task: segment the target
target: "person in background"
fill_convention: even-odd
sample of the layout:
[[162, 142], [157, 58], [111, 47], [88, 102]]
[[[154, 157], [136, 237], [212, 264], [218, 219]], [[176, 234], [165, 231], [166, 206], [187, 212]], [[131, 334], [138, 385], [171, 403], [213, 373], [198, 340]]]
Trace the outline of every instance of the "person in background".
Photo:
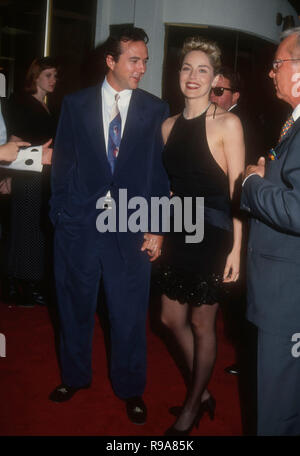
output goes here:
[[240, 96], [240, 78], [238, 74], [233, 72], [229, 67], [222, 66], [220, 70], [220, 73], [218, 81], [215, 87], [212, 88], [210, 96], [211, 101], [215, 103], [223, 109], [227, 111], [232, 112], [237, 115], [239, 115], [239, 108], [238, 103]]
[[[17, 297], [17, 304], [26, 307], [31, 307], [36, 304], [43, 305], [47, 303], [45, 288], [45, 274], [46, 266], [51, 264], [51, 241], [50, 224], [48, 220], [48, 202], [50, 194], [49, 169], [43, 167], [43, 172], [15, 171], [12, 177], [11, 204], [11, 217], [9, 259], [9, 275], [16, 282]], [[30, 66], [26, 76], [24, 93], [18, 97], [14, 96], [8, 101], [7, 112], [7, 129], [10, 140], [18, 141], [22, 140], [29, 142], [33, 146], [43, 144], [55, 137], [56, 123], [45, 101], [45, 96], [54, 92], [57, 80], [57, 64], [51, 57], [42, 57], [34, 60]], [[46, 279], [50, 279], [50, 271]]]
[[[222, 66], [216, 86], [212, 88], [210, 96], [211, 101], [215, 103], [220, 107], [225, 110], [233, 113], [239, 117], [242, 123], [243, 129], [245, 134], [245, 126], [241, 114], [240, 108], [238, 104], [240, 97], [240, 88], [241, 84], [240, 80], [240, 76], [228, 67]], [[238, 307], [236, 312], [234, 312], [234, 324], [232, 325], [237, 331], [239, 333], [237, 338], [240, 339], [242, 326], [242, 320], [243, 316], [241, 315], [242, 309], [241, 302], [238, 302]], [[240, 372], [239, 364], [237, 362], [226, 367], [225, 371], [230, 374], [234, 375], [238, 375]], [[236, 305], [235, 307], [231, 305], [230, 309], [236, 309]], [[246, 143], [244, 148], [247, 150]]]
[[262, 125], [257, 121], [251, 113], [248, 104], [246, 106], [247, 98], [245, 92], [245, 88], [240, 76], [239, 73], [235, 72], [228, 66], [222, 66], [216, 87], [212, 88], [210, 97], [211, 101], [217, 104], [225, 110], [238, 116], [242, 124], [244, 133], [245, 147], [245, 160], [246, 164], [256, 162], [260, 155], [264, 153], [264, 148], [262, 139], [263, 135]]
[[[10, 203], [11, 181], [11, 169], [15, 168], [15, 163], [18, 158], [18, 168], [23, 168], [24, 170], [28, 168], [28, 160], [32, 159], [32, 152], [28, 147], [30, 143], [22, 141], [13, 141], [7, 142], [7, 136], [6, 127], [2, 113], [0, 100], [0, 169], [1, 176], [0, 185], [0, 214], [1, 236], [1, 256], [0, 260], [1, 268], [1, 296], [4, 301], [10, 303], [15, 297], [16, 293], [16, 289], [13, 282], [8, 276], [7, 268], [8, 258], [8, 243], [10, 228]], [[42, 151], [34, 156], [36, 162], [40, 161], [41, 164], [51, 164], [52, 149], [48, 147], [50, 145], [45, 143], [42, 147]], [[19, 147], [28, 148], [23, 153], [22, 161], [18, 157]]]
[[[241, 262], [241, 271], [239, 283], [232, 294], [230, 304], [223, 308], [223, 315], [226, 322], [226, 326], [236, 348], [237, 355], [237, 362], [226, 367], [225, 370], [228, 374], [236, 375], [240, 374], [241, 364], [245, 369], [245, 374], [243, 384], [248, 385], [250, 367], [252, 363], [252, 358], [256, 362], [254, 353], [255, 347], [255, 331], [253, 327], [247, 323], [245, 316], [246, 309], [246, 263], [245, 265], [248, 228], [247, 223], [243, 223], [243, 236]], [[210, 99], [224, 109], [237, 115], [241, 121], [244, 133], [245, 151], [245, 163], [248, 164], [256, 161], [264, 153], [264, 149], [262, 140], [263, 136], [261, 125], [253, 117], [249, 111], [249, 106], [245, 104], [246, 95], [244, 85], [239, 74], [227, 66], [222, 66], [216, 87], [212, 88]], [[249, 389], [253, 389], [251, 385], [249, 382]], [[243, 99], [245, 106], [243, 109]]]

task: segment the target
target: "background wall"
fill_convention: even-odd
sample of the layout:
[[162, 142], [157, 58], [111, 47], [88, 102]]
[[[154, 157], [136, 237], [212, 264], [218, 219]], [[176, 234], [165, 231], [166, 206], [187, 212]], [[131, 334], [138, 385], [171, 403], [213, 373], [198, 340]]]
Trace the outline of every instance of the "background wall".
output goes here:
[[281, 27], [276, 25], [276, 15], [279, 11], [283, 16], [293, 15], [296, 25], [300, 23], [296, 13], [287, 0], [173, 0], [98, 0], [96, 24], [95, 44], [97, 45], [105, 40], [109, 34], [109, 26], [113, 24], [132, 23], [136, 26], [144, 28], [150, 39], [149, 46], [149, 59], [148, 71], [143, 79], [141, 87], [159, 96], [162, 92], [162, 81], [165, 39], [165, 24], [205, 25], [243, 31], [276, 43], [279, 39]]

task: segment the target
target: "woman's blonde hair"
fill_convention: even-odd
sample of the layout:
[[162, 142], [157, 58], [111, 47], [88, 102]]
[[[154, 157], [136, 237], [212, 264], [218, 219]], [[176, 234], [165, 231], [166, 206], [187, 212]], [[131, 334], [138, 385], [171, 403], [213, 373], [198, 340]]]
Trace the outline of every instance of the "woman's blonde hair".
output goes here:
[[200, 36], [195, 36], [193, 37], [189, 37], [185, 39], [181, 52], [181, 59], [180, 63], [182, 64], [185, 57], [189, 52], [194, 51], [201, 51], [205, 53], [208, 57], [213, 68], [215, 75], [218, 74], [221, 67], [221, 51], [219, 47], [216, 42], [212, 41]]

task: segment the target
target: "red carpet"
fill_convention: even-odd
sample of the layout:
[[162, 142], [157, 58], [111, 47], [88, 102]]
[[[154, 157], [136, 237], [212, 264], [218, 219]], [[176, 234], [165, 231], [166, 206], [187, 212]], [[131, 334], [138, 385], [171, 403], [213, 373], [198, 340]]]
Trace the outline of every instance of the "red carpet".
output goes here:
[[[62, 404], [51, 403], [48, 399], [48, 394], [60, 381], [59, 370], [55, 350], [55, 337], [53, 328], [46, 308], [38, 307], [28, 309], [12, 307], [0, 302], [0, 332], [6, 336], [6, 357], [0, 359], [0, 435], [5, 436], [55, 435], [60, 436], [99, 436], [162, 435], [165, 429], [172, 424], [173, 418], [168, 411], [168, 407], [180, 404], [184, 397], [185, 389], [180, 373], [161, 339], [148, 328], [148, 381], [144, 397], [148, 407], [148, 423], [143, 426], [137, 426], [128, 422], [124, 403], [115, 397], [108, 379], [106, 357], [103, 332], [96, 316], [93, 356], [93, 383], [91, 389], [78, 392], [70, 402]], [[216, 416], [213, 422], [206, 415], [200, 422], [199, 429], [193, 430], [192, 435], [211, 436], [223, 436], [242, 435], [242, 430], [237, 377], [225, 373], [223, 369], [234, 361], [234, 351], [231, 345], [224, 337], [223, 321], [219, 312], [218, 325], [218, 353], [216, 365], [209, 387], [217, 401]]]

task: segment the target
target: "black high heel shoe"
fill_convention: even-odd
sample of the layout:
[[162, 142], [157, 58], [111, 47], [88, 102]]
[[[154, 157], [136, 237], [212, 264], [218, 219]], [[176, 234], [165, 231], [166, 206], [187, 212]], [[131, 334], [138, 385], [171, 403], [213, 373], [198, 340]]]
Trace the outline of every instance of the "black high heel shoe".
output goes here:
[[[173, 436], [189, 435], [191, 431], [194, 426], [198, 428], [199, 427], [199, 423], [204, 414], [204, 413], [208, 413], [211, 420], [214, 420], [216, 403], [215, 399], [211, 396], [200, 404], [199, 409], [194, 419], [191, 424], [188, 428], [184, 430], [180, 430], [176, 429], [175, 424], [168, 428], [164, 435]], [[184, 407], [176, 406], [178, 407], [172, 407], [168, 410], [173, 414], [178, 417]]]
[[[203, 415], [206, 411], [209, 415], [211, 420], [215, 419], [214, 418], [214, 414], [216, 403], [215, 399], [211, 396], [210, 397], [201, 403], [203, 410]], [[183, 408], [183, 406], [174, 406], [169, 408], [169, 413], [174, 416], [177, 417], [179, 416]]]

